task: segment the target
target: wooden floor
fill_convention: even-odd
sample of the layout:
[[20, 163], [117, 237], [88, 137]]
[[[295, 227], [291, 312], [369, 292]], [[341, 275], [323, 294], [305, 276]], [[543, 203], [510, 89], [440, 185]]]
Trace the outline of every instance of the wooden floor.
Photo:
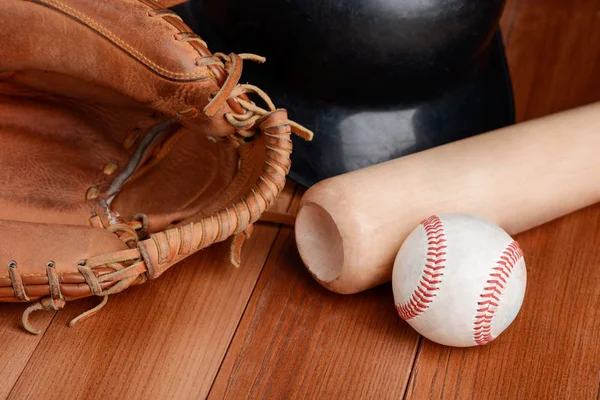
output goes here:
[[[95, 299], [76, 301], [58, 313], [36, 313], [32, 320], [44, 330], [38, 337], [25, 333], [18, 324], [25, 305], [0, 305], [0, 398], [23, 399], [53, 398], [152, 399], [244, 398], [371, 399], [425, 399], [430, 398], [491, 399], [600, 399], [600, 204], [517, 236], [526, 255], [528, 270], [528, 290], [521, 313], [508, 331], [485, 348], [454, 349], [440, 346], [421, 338], [397, 317], [389, 284], [354, 296], [334, 295], [312, 281], [299, 260], [291, 229], [265, 225], [258, 226], [244, 253], [243, 267], [239, 271], [227, 264], [227, 244], [211, 247], [168, 272], [160, 279], [112, 297], [102, 313], [72, 329], [67, 327], [68, 320], [95, 304]], [[600, 100], [600, 0], [509, 0], [502, 21], [514, 86], [518, 120], [525, 120]], [[278, 204], [279, 210], [295, 210], [302, 191], [290, 183]]]

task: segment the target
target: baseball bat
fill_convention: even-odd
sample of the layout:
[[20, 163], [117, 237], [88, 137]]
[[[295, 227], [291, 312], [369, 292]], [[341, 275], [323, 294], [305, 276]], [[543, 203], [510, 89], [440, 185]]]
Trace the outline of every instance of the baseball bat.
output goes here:
[[347, 294], [359, 292], [391, 280], [393, 261], [403, 241], [419, 222], [432, 214], [462, 212], [476, 215], [497, 223], [510, 234], [519, 233], [584, 207], [600, 201], [600, 102], [594, 104], [500, 129], [325, 180], [310, 188], [303, 198], [296, 222], [296, 242], [303, 262], [317, 281], [334, 292]]

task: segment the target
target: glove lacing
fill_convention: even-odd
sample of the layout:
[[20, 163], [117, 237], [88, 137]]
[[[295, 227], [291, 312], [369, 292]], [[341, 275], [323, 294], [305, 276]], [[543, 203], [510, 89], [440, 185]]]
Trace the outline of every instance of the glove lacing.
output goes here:
[[[121, 292], [137, 281], [142, 284], [147, 278], [144, 272], [144, 263], [142, 258], [137, 252], [134, 257], [119, 259], [107, 263], [103, 256], [96, 257], [100, 262], [82, 261], [78, 266], [78, 270], [84, 277], [93, 295], [102, 297], [102, 301], [98, 305], [74, 318], [69, 323], [70, 327], [94, 315], [102, 309], [107, 303], [109, 295]], [[238, 103], [243, 109], [243, 113], [230, 112], [225, 114], [225, 118], [235, 130], [235, 135], [231, 138], [241, 142], [255, 136], [259, 130], [253, 129], [256, 122], [268, 114], [277, 110], [276, 106], [265, 92], [256, 86], [248, 84], [236, 84], [229, 94], [224, 91], [225, 85], [211, 98], [204, 110], [205, 114], [210, 115], [215, 109], [219, 109], [225, 101], [232, 100]], [[48, 310], [53, 311], [63, 309], [65, 301], [60, 291], [58, 277], [50, 263], [48, 269], [49, 284], [51, 288], [51, 296], [45, 297], [28, 307], [23, 313], [22, 322], [25, 329], [32, 334], [40, 334], [40, 330], [33, 328], [29, 321], [30, 314], [35, 311]], [[195, 61], [199, 65], [220, 65], [229, 73], [234, 68], [242, 68], [235, 64], [242, 60], [250, 60], [258, 62], [265, 62], [264, 58], [254, 54], [226, 55], [222, 53], [216, 53], [210, 57], [200, 57]], [[117, 234], [121, 239], [131, 247], [139, 241], [138, 230], [143, 230], [144, 224], [136, 220], [126, 224], [113, 224], [107, 228]], [[243, 232], [234, 236], [230, 253], [232, 263], [237, 266], [241, 252], [241, 247], [252, 231], [252, 224]], [[298, 124], [288, 120], [290, 126], [293, 133], [306, 140], [312, 140], [313, 132]], [[243, 96], [249, 93], [253, 93], [259, 96], [266, 104], [268, 109], [261, 108]], [[114, 272], [98, 276], [92, 270], [97, 267], [103, 267], [112, 268]], [[108, 289], [102, 289], [102, 283], [117, 282]], [[118, 185], [118, 189], [111, 193], [113, 199], [125, 180]]]

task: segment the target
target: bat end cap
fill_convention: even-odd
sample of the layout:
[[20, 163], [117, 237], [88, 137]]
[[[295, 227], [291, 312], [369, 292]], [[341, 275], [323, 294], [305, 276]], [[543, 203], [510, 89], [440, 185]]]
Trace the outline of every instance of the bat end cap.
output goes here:
[[312, 202], [308, 202], [303, 205], [298, 214], [295, 229], [296, 241], [300, 255], [305, 265], [312, 276], [324, 286], [329, 287], [328, 283], [332, 282], [340, 277], [344, 263], [344, 251], [343, 240], [339, 229], [330, 213], [324, 207]]

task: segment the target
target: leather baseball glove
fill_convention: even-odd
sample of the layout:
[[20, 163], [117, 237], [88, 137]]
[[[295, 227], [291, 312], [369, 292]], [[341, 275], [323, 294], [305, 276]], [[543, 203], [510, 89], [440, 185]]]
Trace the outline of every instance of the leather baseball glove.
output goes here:
[[291, 131], [309, 140], [313, 134], [289, 120], [285, 110], [277, 109], [264, 92], [253, 86], [239, 83], [244, 60], [265, 61], [252, 54], [212, 54], [203, 40], [191, 31], [178, 16], [153, 0], [1, 0], [0, 5], [0, 195], [0, 302], [35, 302], [23, 313], [23, 325], [29, 332], [38, 333], [27, 321], [32, 311], [61, 309], [66, 301], [93, 295], [104, 298], [98, 307], [73, 320], [72, 324], [98, 311], [110, 295], [155, 278], [182, 259], [214, 243], [232, 238], [231, 263], [238, 264], [242, 244], [253, 226], [282, 190], [290, 165]]

